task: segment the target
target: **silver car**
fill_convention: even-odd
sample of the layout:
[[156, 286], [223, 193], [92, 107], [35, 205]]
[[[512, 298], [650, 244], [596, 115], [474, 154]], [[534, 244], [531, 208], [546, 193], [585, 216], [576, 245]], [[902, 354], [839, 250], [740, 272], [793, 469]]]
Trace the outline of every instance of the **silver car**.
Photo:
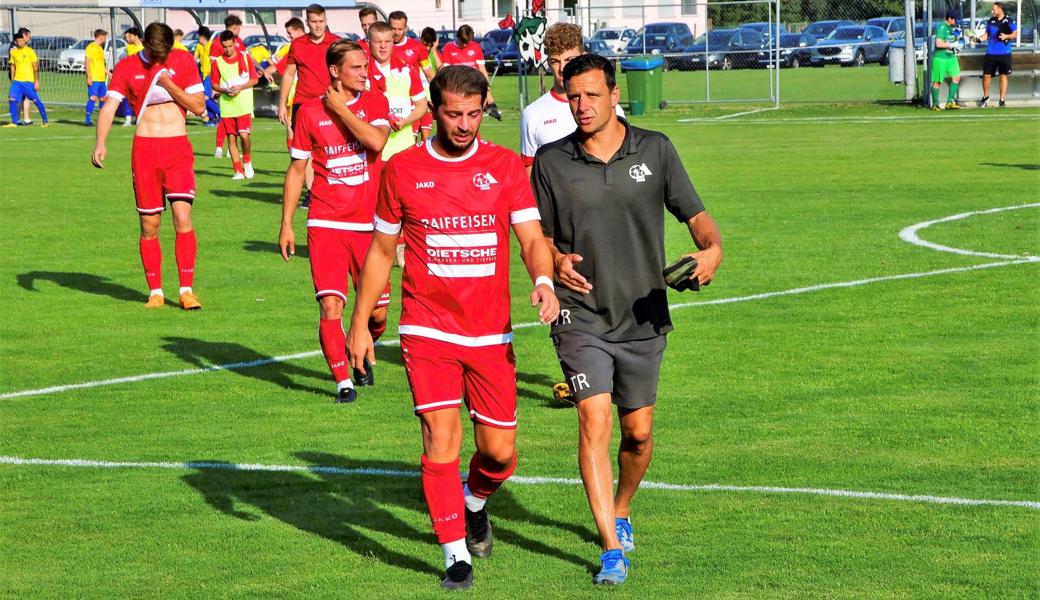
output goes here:
[[[95, 40], [91, 39], [85, 39], [78, 42], [70, 48], [63, 50], [59, 56], [57, 66], [58, 70], [64, 72], [85, 72], [85, 48]], [[125, 41], [121, 39], [116, 39], [116, 63], [127, 55], [125, 49], [126, 45]], [[106, 63], [109, 61], [109, 53], [111, 49], [112, 39], [106, 41], [105, 47]], [[110, 70], [114, 67], [110, 64], [106, 64], [106, 68]]]

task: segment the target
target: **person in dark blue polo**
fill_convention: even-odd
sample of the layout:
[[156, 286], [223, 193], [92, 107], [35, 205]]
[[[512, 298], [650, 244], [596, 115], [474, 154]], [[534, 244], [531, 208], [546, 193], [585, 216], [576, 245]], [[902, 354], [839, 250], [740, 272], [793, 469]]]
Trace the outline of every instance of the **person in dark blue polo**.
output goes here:
[[1008, 77], [1012, 71], [1012, 43], [1018, 36], [1018, 26], [1014, 19], [1006, 14], [1006, 8], [1003, 2], [993, 2], [992, 15], [987, 23], [985, 32], [978, 39], [987, 42], [987, 51], [983, 66], [983, 97], [979, 102], [979, 107], [984, 107], [988, 104], [990, 84], [992, 76], [1000, 73], [1000, 87], [999, 106], [1004, 108], [1008, 81]]

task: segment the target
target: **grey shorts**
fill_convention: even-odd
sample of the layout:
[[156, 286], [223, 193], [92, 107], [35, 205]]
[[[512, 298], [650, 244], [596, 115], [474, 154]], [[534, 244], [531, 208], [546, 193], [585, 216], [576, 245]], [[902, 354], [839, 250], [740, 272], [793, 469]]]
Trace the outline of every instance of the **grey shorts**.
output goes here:
[[583, 332], [571, 330], [553, 335], [552, 339], [564, 374], [576, 400], [580, 401], [598, 394], [610, 393], [614, 404], [622, 408], [634, 409], [655, 405], [661, 363], [666, 345], [666, 336], [662, 335], [651, 339], [619, 342], [611, 342]]

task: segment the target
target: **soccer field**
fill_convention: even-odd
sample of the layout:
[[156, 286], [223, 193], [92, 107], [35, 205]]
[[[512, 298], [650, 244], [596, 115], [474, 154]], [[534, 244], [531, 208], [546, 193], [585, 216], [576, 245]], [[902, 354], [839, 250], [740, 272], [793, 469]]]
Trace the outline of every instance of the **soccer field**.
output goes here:
[[[935, 114], [903, 106], [803, 106], [744, 115], [745, 107], [668, 110], [633, 122], [669, 134], [723, 235], [726, 256], [715, 282], [698, 293], [670, 294], [675, 324], [661, 375], [654, 460], [632, 510], [637, 546], [628, 583], [611, 593], [626, 597], [1034, 597], [1040, 587], [1040, 262], [1040, 109], [1007, 109]], [[130, 130], [114, 128], [104, 171], [89, 166], [94, 132], [77, 124], [82, 113], [57, 108], [53, 127], [3, 130], [0, 217], [8, 241], [0, 265], [0, 597], [91, 597], [441, 597], [442, 554], [432, 534], [418, 478], [421, 442], [396, 341], [396, 313], [378, 355], [375, 388], [362, 388], [358, 403], [340, 406], [317, 343], [317, 314], [303, 242], [288, 265], [276, 253], [282, 177], [287, 162], [282, 131], [272, 119], [254, 125], [256, 179], [232, 182], [230, 160], [212, 158], [213, 130], [191, 125], [199, 192], [194, 218], [200, 246], [196, 286], [204, 311], [146, 310], [129, 171]], [[577, 470], [575, 410], [553, 404], [549, 387], [562, 376], [548, 336], [526, 299], [530, 284], [515, 253], [512, 274], [520, 402], [517, 476], [488, 502], [497, 540], [493, 556], [476, 562], [473, 594], [489, 598], [582, 598], [602, 595], [590, 585], [600, 550]], [[483, 137], [516, 149], [518, 114], [508, 109], [503, 122], [485, 121]], [[176, 291], [172, 224], [166, 214], [162, 232], [166, 294]], [[683, 225], [667, 222], [667, 253], [672, 258], [692, 247]], [[305, 241], [304, 215], [297, 215], [297, 240]]]

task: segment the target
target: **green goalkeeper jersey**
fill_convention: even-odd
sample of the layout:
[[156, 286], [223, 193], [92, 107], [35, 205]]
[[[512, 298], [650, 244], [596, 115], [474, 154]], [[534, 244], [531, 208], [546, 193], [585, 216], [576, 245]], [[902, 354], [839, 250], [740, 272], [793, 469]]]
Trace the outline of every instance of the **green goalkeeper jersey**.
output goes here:
[[[937, 26], [935, 37], [937, 41], [942, 40], [951, 45], [955, 44], [959, 39], [961, 34], [960, 29], [949, 25], [944, 21]], [[937, 59], [956, 59], [956, 53], [951, 46], [946, 48], [937, 48], [934, 57]]]

